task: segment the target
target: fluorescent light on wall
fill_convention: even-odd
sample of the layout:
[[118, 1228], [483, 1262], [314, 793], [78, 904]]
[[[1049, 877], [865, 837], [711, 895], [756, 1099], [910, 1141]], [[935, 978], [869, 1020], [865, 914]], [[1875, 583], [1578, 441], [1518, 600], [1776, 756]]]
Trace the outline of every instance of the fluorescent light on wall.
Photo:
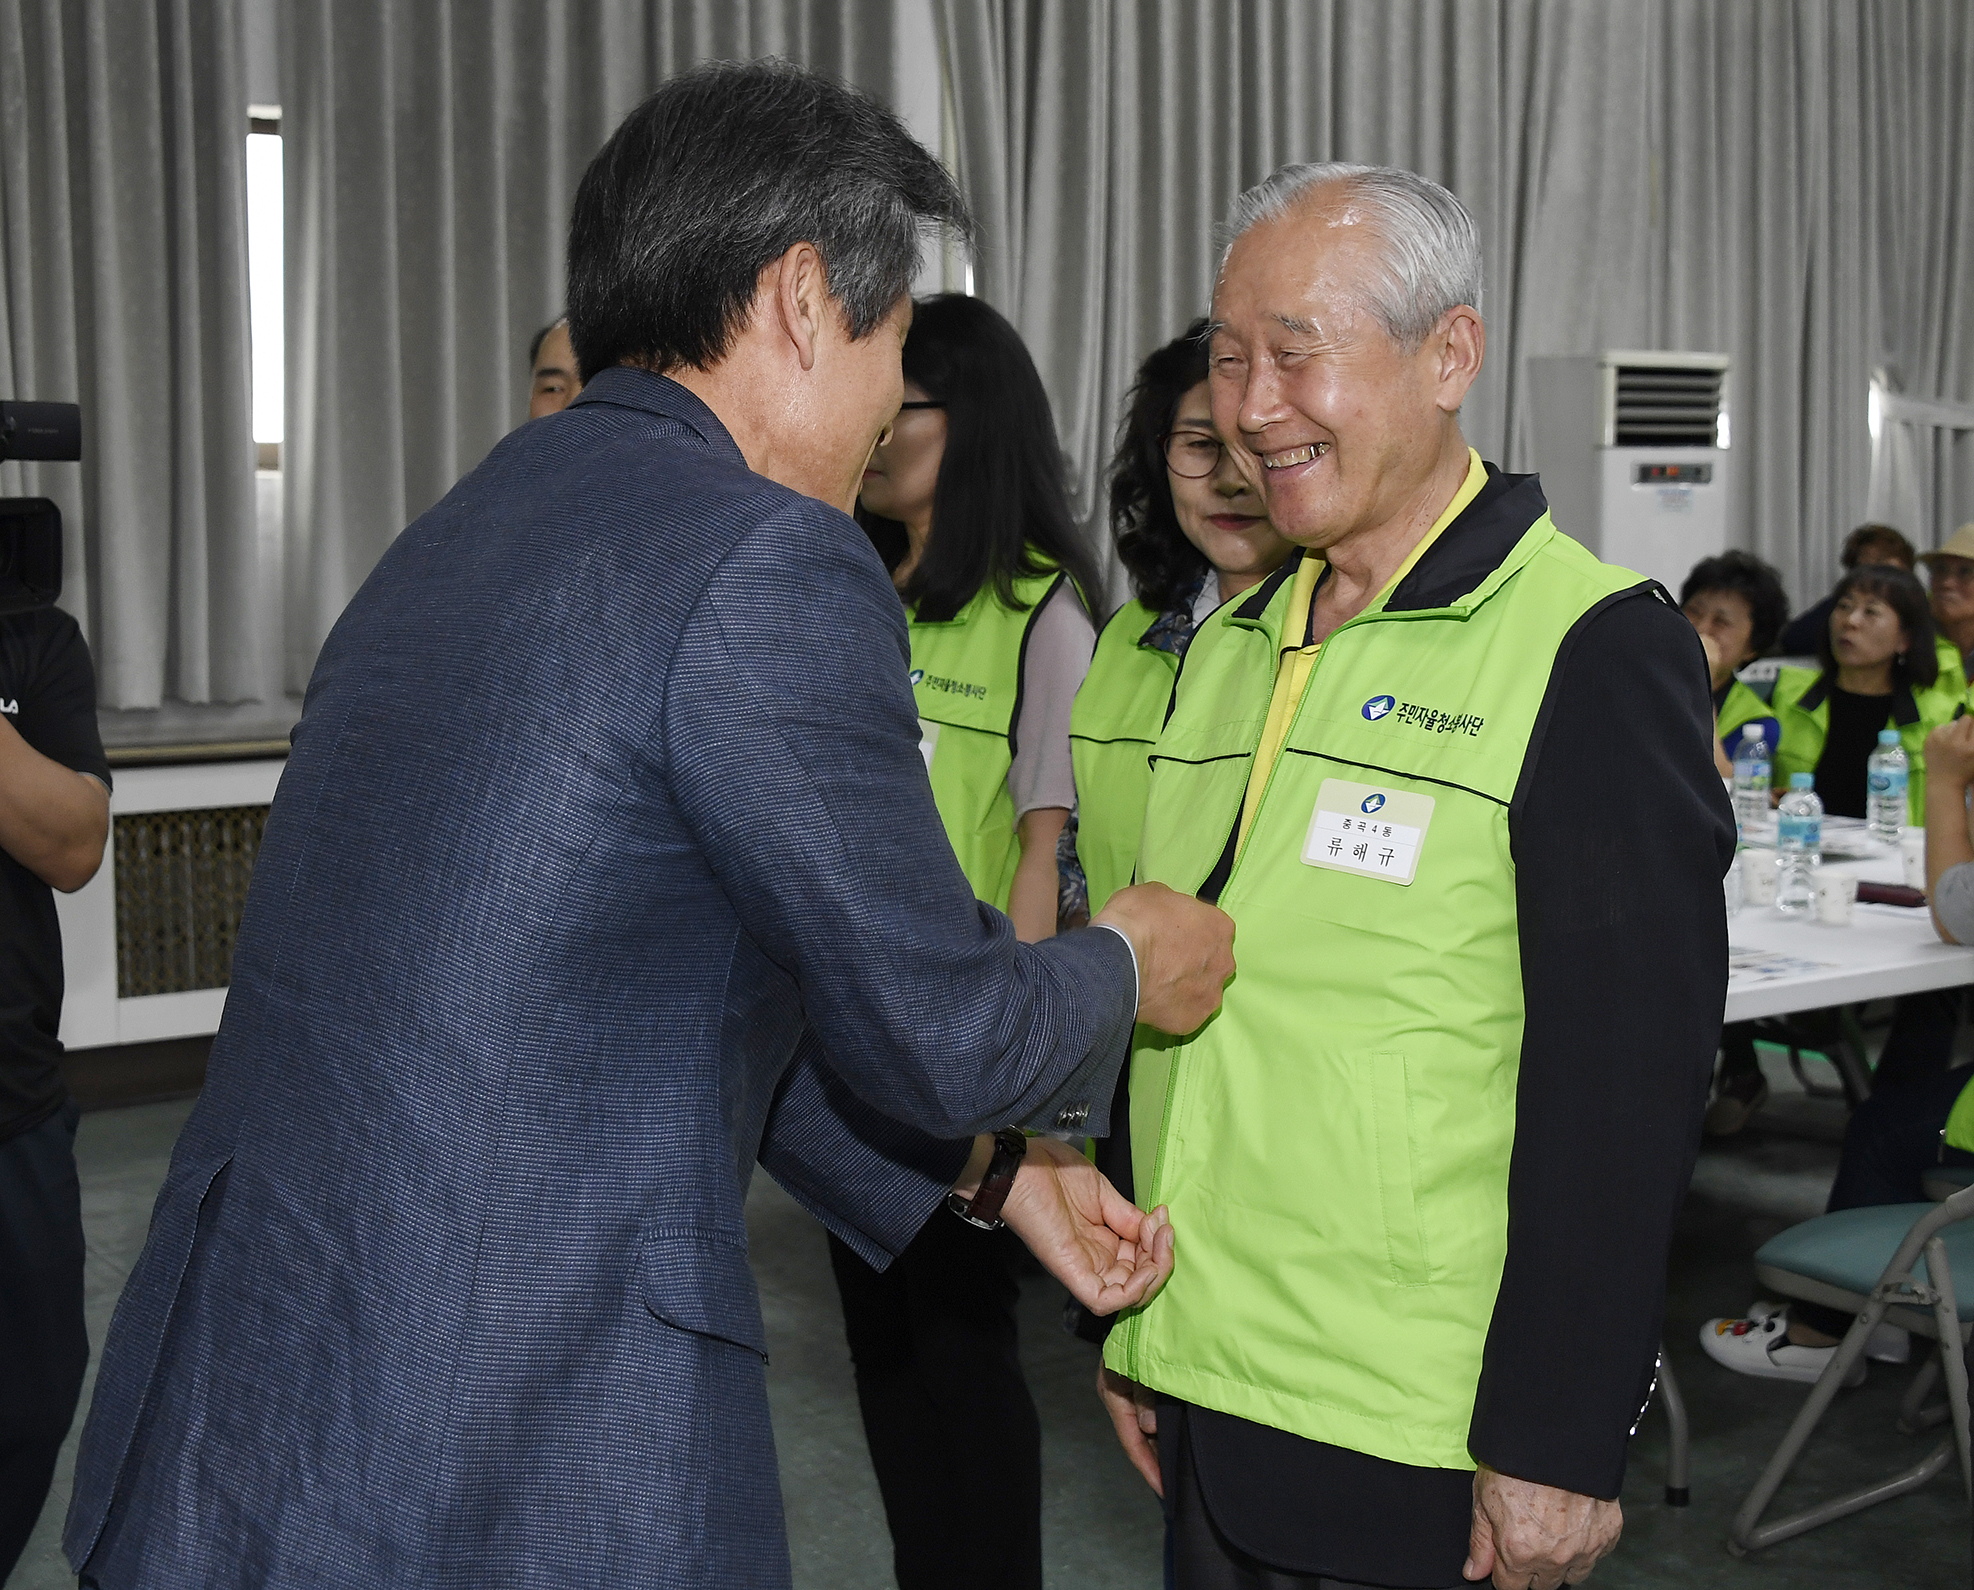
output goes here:
[[255, 443], [278, 443], [283, 440], [285, 363], [284, 328], [282, 139], [277, 134], [253, 133], [246, 138], [246, 165], [249, 296], [252, 361], [252, 424]]

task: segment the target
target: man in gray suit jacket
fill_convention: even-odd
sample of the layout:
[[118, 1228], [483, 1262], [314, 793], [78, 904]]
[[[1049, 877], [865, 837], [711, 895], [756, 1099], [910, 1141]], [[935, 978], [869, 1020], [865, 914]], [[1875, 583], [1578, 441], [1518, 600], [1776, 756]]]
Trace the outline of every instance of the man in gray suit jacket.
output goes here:
[[[872, 1264], [884, 1264], [951, 1195], [981, 1214], [1021, 1145], [980, 1135], [1009, 1126], [1100, 1133], [1134, 1016], [1179, 1031], [1207, 1018], [1232, 967], [1227, 919], [1168, 890], [1128, 890], [1093, 929], [1030, 948], [971, 894], [943, 837], [919, 752], [900, 604], [849, 508], [868, 452], [895, 409], [921, 231], [964, 214], [946, 174], [876, 105], [786, 67], [749, 65], [689, 73], [632, 113], [585, 176], [571, 228], [571, 325], [586, 387], [570, 410], [523, 427], [396, 541], [325, 643], [261, 851], [206, 1090], [186, 1128], [106, 1344], [66, 1529], [69, 1560], [102, 1590], [312, 1586], [773, 1586], [789, 1580], [742, 1203], [755, 1160]], [[1015, 1170], [1003, 1212], [1080, 1298], [1107, 1309], [1141, 1298], [1171, 1266], [1171, 1233], [1121, 1200], [1068, 1144], [1039, 1137]]]

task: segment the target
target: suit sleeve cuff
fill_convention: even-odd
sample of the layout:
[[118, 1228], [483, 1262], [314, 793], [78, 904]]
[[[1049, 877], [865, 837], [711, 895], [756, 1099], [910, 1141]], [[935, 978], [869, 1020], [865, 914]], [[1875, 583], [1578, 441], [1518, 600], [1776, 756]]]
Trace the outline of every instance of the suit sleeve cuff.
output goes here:
[[1119, 1073], [1128, 1059], [1137, 1008], [1137, 963], [1134, 949], [1125, 935], [1113, 928], [1106, 931], [1085, 928], [1050, 940], [1035, 948], [1057, 963], [1093, 997], [1108, 1004], [1092, 1023], [1093, 1039], [1077, 1068], [1050, 1094], [1013, 1123], [1034, 1133], [1070, 1140], [1108, 1136], [1112, 1101]]

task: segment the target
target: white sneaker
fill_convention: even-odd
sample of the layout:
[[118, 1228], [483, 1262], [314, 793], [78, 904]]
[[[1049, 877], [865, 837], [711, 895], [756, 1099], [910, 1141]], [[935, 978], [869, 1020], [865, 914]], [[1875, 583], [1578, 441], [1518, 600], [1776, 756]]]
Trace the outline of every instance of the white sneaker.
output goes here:
[[[1911, 1360], [1911, 1334], [1903, 1328], [1882, 1322], [1867, 1337], [1864, 1353], [1866, 1359], [1891, 1365], [1903, 1365]], [[1758, 1299], [1747, 1309], [1747, 1319], [1757, 1322], [1778, 1317], [1786, 1322], [1790, 1316], [1791, 1304]]]
[[[1710, 1358], [1733, 1371], [1754, 1377], [1813, 1383], [1819, 1379], [1838, 1349], [1834, 1346], [1821, 1348], [1801, 1347], [1787, 1342], [1787, 1317], [1780, 1313], [1761, 1318], [1719, 1318], [1708, 1321], [1700, 1330], [1700, 1343]], [[1868, 1370], [1861, 1354], [1845, 1379], [1846, 1388], [1861, 1384]]]

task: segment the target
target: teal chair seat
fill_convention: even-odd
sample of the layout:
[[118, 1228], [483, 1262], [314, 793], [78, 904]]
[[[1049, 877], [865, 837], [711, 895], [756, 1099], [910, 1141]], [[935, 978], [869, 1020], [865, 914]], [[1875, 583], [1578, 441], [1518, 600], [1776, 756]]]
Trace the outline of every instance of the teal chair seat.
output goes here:
[[[1757, 1274], [1767, 1283], [1793, 1295], [1844, 1307], [1868, 1297], [1914, 1223], [1935, 1206], [1923, 1203], [1864, 1207], [1826, 1215], [1785, 1230], [1763, 1246], [1756, 1255]], [[1957, 1312], [1961, 1323], [1974, 1322], [1974, 1285], [1964, 1278], [1974, 1277], [1974, 1220], [1948, 1226], [1940, 1232], [1955, 1279]], [[1850, 1295], [1841, 1301], [1788, 1283], [1800, 1278]], [[1914, 1264], [1915, 1277], [1924, 1284], [1928, 1278], [1923, 1254]]]
[[1953, 1166], [1937, 1166], [1927, 1170], [1922, 1177], [1923, 1190], [1928, 1198], [1940, 1202], [1974, 1183], [1974, 1167], [1957, 1165]]

